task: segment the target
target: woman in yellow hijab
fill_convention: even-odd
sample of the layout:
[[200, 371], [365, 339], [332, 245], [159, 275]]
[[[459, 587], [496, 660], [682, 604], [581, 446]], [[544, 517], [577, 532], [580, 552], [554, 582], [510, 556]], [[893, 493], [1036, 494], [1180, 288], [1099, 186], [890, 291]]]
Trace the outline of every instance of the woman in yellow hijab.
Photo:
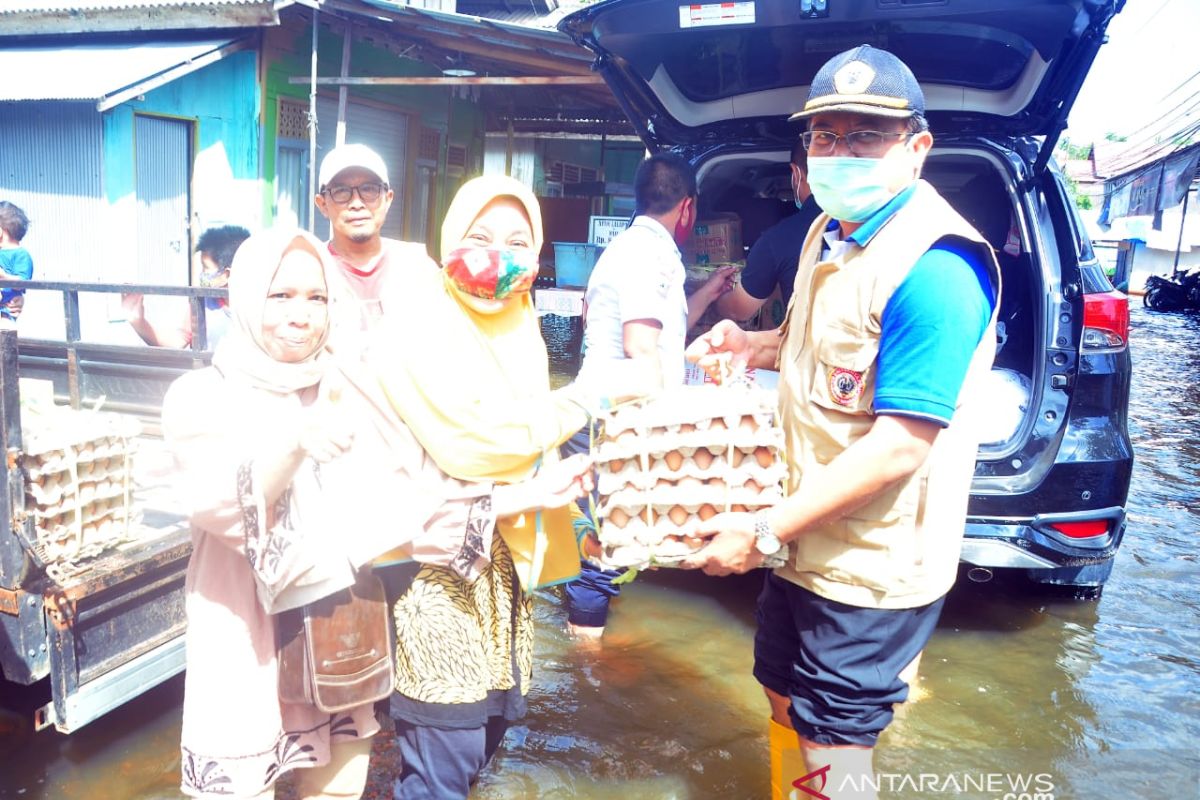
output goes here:
[[[534, 194], [513, 178], [486, 176], [466, 182], [453, 200], [442, 229], [441, 270], [413, 270], [395, 299], [368, 357], [391, 405], [442, 472], [462, 481], [516, 485], [533, 475], [543, 462], [556, 460], [558, 445], [587, 423], [587, 412], [563, 390], [550, 391], [547, 357], [530, 296], [542, 240], [540, 210]], [[488, 520], [480, 520], [480, 548], [491, 561], [473, 580], [448, 567], [410, 562], [384, 571], [393, 603], [397, 641], [396, 690], [390, 702], [403, 766], [395, 785], [395, 798], [464, 797], [500, 742], [509, 724], [523, 714], [532, 666], [533, 630], [530, 592], [534, 587], [569, 580], [577, 574], [579, 555], [567, 505], [496, 521], [494, 537]]]

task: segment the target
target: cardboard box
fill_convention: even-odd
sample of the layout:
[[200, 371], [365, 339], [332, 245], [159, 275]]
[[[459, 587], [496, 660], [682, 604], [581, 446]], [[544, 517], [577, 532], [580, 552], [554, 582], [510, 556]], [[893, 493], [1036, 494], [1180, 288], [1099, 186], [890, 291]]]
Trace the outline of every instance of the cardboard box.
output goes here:
[[781, 326], [785, 320], [787, 308], [783, 303], [780, 289], [777, 284], [755, 316], [743, 327], [749, 330], [758, 330], [762, 331], [773, 330]]
[[723, 214], [698, 222], [694, 227], [691, 239], [684, 249], [683, 258], [685, 264], [712, 264], [739, 261], [744, 259], [741, 231], [741, 219], [735, 214]]

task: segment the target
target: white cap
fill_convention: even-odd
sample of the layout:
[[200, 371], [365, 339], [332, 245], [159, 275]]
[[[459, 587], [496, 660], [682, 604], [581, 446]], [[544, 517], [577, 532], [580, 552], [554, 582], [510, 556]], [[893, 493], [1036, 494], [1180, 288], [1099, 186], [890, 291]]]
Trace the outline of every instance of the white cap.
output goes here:
[[318, 180], [319, 188], [323, 189], [342, 171], [352, 168], [361, 168], [373, 173], [385, 184], [389, 184], [387, 169], [383, 159], [374, 151], [364, 144], [354, 143], [336, 147], [325, 155], [320, 166]]

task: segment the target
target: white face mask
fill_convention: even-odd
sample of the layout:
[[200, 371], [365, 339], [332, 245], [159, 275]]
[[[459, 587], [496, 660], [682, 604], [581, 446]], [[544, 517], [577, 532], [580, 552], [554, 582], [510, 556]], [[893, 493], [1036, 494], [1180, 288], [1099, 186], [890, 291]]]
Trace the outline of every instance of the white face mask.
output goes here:
[[809, 165], [808, 182], [813, 195], [823, 210], [837, 220], [844, 222], [863, 222], [877, 212], [899, 193], [889, 188], [891, 167], [885, 159], [833, 156], [810, 158]]

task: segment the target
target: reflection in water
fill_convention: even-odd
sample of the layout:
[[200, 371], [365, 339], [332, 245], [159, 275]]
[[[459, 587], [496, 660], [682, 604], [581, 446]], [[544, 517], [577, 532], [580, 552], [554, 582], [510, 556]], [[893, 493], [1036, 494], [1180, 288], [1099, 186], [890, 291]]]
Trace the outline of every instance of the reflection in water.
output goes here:
[[[902, 708], [881, 742], [880, 764], [944, 773], [974, 769], [1053, 773], [1055, 797], [1097, 800], [1129, 796], [1196, 797], [1196, 742], [1200, 740], [1200, 600], [1195, 533], [1200, 527], [1200, 447], [1195, 438], [1200, 425], [1200, 319], [1133, 309], [1135, 367], [1130, 427], [1138, 453], [1129, 505], [1129, 528], [1109, 585], [1098, 604], [1034, 597], [1019, 580], [956, 587], [922, 665], [925, 699]], [[565, 614], [554, 591], [540, 594], [536, 671], [529, 715], [512, 731], [496, 761], [473, 794], [475, 800], [534, 798], [626, 798], [630, 800], [758, 800], [767, 796], [766, 705], [751, 675], [754, 600], [760, 576], [724, 580], [664, 571], [639, 577], [616, 605], [602, 651], [583, 652], [563, 634]], [[118, 798], [136, 800], [176, 797], [179, 683], [173, 683], [69, 737], [28, 733], [23, 719], [0, 716], [0, 798]], [[392, 762], [377, 761], [373, 768], [383, 796]], [[884, 797], [922, 796], [899, 790]]]
[[154, 800], [179, 797], [179, 742], [183, 679], [180, 675], [67, 737], [50, 731], [31, 733], [31, 715], [30, 694], [12, 692], [4, 698], [5, 711], [0, 713], [0, 798], [20, 798], [24, 800]]

